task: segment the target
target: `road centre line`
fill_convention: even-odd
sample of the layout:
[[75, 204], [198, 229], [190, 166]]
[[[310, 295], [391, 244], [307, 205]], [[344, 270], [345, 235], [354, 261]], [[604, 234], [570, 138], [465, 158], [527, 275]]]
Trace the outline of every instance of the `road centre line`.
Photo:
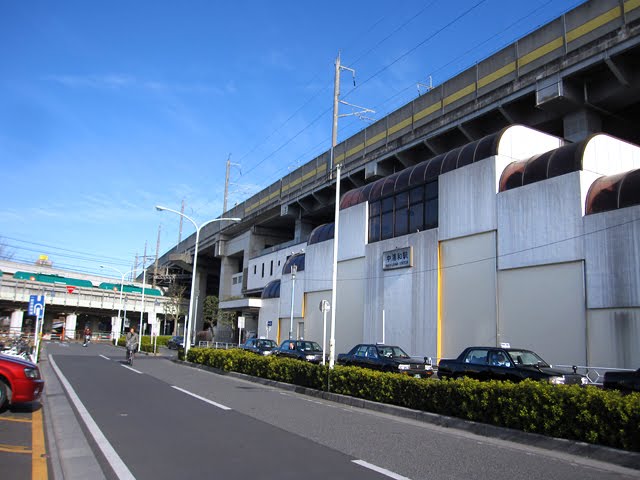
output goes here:
[[120, 480], [135, 480], [134, 476], [101, 431], [87, 410], [66, 378], [62, 373], [53, 359], [51, 355], [48, 355], [49, 362], [67, 392], [68, 395], [92, 436], [116, 475]]
[[371, 470], [375, 471], [391, 478], [395, 480], [411, 480], [407, 477], [405, 477], [388, 470], [374, 465], [362, 460], [352, 460], [352, 462], [359, 465]]
[[210, 404], [223, 410], [232, 410], [232, 409], [226, 406], [210, 400], [193, 393], [176, 386], [171, 387], [193, 397]]
[[104, 355], [100, 354], [99, 356], [107, 360], [111, 360], [110, 358]]

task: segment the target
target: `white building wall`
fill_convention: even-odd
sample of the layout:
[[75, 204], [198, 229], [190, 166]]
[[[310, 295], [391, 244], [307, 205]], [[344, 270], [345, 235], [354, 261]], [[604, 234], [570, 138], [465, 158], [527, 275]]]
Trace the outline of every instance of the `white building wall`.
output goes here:
[[[258, 326], [258, 337], [262, 337], [277, 340], [279, 316], [279, 298], [274, 298], [270, 299], [262, 299], [262, 305], [259, 311]], [[272, 326], [268, 328], [268, 321], [272, 321]]]
[[[303, 250], [306, 250], [306, 243], [300, 243], [280, 250], [253, 258], [248, 261], [248, 267], [247, 290], [253, 290], [263, 288], [271, 281], [281, 277], [283, 267], [288, 257]], [[270, 269], [273, 263], [273, 271]], [[263, 273], [263, 265], [264, 267], [264, 276]]]
[[495, 231], [446, 241], [440, 243], [441, 309], [441, 357], [457, 357], [462, 350], [468, 346], [477, 345], [493, 346], [497, 344], [497, 311], [496, 298], [497, 294], [496, 261], [496, 236]]
[[[365, 312], [366, 263], [364, 257], [345, 261], [338, 262], [338, 277], [336, 297], [336, 321], [335, 343], [337, 353], [347, 352], [356, 344], [362, 341], [363, 329], [362, 325]], [[319, 312], [317, 301], [314, 305], [309, 305], [309, 309], [314, 309]], [[327, 300], [331, 301], [330, 295]], [[331, 313], [329, 312], [329, 322]]]
[[603, 175], [611, 175], [628, 171], [633, 169], [640, 168], [640, 147], [620, 140], [605, 134], [600, 134], [593, 137], [588, 143], [585, 148], [583, 156], [583, 170]]
[[[412, 355], [436, 357], [437, 348], [437, 302], [438, 280], [437, 229], [412, 234], [367, 245], [366, 266], [366, 279], [364, 305], [364, 326], [362, 341], [367, 342], [382, 341], [382, 312], [385, 311], [385, 326], [384, 339], [386, 343], [399, 345]], [[383, 252], [410, 246], [413, 247], [413, 267], [394, 270], [383, 271]]]
[[637, 369], [640, 364], [640, 308], [628, 309], [620, 308], [618, 309], [596, 309], [588, 311], [588, 342], [587, 347], [589, 355], [588, 365], [601, 367]]
[[579, 260], [584, 259], [582, 214], [583, 208], [580, 172], [574, 172], [503, 192], [498, 195], [498, 265], [501, 270], [505, 269]]
[[[340, 211], [338, 258], [339, 261], [362, 257], [365, 255], [368, 236], [368, 203], [364, 202], [354, 206]], [[333, 253], [330, 254], [329, 261], [333, 258]]]
[[439, 177], [439, 199], [438, 203], [439, 213], [439, 240], [446, 240], [487, 231], [493, 231], [497, 229], [496, 197], [500, 176], [503, 169], [514, 160], [507, 157], [495, 156], [446, 173]]
[[640, 205], [627, 208], [585, 216], [584, 221], [586, 262], [587, 306], [592, 309], [611, 308], [640, 307]]
[[307, 245], [305, 255], [305, 270], [313, 273], [310, 275], [306, 275], [304, 288], [305, 292], [311, 292], [331, 290], [332, 286], [333, 245], [334, 241], [332, 239], [323, 242]]
[[584, 270], [582, 261], [500, 271], [498, 275], [499, 327], [499, 342], [509, 342], [512, 347], [528, 348], [535, 351], [551, 364], [574, 365], [586, 365], [588, 361], [586, 345], [586, 314], [584, 292]]

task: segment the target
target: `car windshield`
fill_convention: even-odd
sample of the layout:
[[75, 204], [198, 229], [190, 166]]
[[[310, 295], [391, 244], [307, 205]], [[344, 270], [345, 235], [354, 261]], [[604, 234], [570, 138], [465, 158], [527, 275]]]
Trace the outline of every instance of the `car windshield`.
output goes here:
[[322, 349], [321, 348], [318, 343], [314, 342], [306, 341], [300, 341], [302, 342], [298, 342], [298, 349], [304, 351], [319, 351]]
[[397, 346], [383, 346], [378, 348], [378, 355], [389, 358], [409, 358], [409, 355], [401, 348]]
[[532, 366], [547, 367], [549, 366], [542, 358], [535, 353], [531, 351], [523, 350], [509, 350], [508, 352], [511, 357], [516, 365]]
[[259, 347], [268, 348], [276, 347], [277, 345], [275, 341], [271, 340], [260, 340], [256, 343]]

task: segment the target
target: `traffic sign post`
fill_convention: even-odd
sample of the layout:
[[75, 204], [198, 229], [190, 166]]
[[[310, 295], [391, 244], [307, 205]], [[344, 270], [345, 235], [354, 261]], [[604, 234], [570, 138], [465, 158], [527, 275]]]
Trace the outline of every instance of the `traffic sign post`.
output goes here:
[[34, 362], [38, 362], [41, 331], [44, 318], [45, 308], [45, 295], [30, 295], [28, 307], [28, 315], [36, 316], [34, 336], [34, 345], [35, 349], [33, 357]]
[[245, 317], [241, 316], [240, 316], [238, 318], [238, 346], [240, 346], [241, 342], [241, 334], [242, 330], [245, 326]]

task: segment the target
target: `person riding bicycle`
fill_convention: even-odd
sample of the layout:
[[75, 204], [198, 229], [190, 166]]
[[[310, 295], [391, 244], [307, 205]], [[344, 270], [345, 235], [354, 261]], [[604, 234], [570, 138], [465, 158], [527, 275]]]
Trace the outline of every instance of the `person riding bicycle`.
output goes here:
[[127, 359], [130, 364], [137, 349], [138, 349], [139, 337], [135, 331], [135, 327], [131, 327], [129, 332], [126, 335], [126, 341]]
[[89, 342], [90, 344], [92, 332], [89, 326], [86, 326], [84, 330], [84, 342], [83, 346], [86, 347]]

